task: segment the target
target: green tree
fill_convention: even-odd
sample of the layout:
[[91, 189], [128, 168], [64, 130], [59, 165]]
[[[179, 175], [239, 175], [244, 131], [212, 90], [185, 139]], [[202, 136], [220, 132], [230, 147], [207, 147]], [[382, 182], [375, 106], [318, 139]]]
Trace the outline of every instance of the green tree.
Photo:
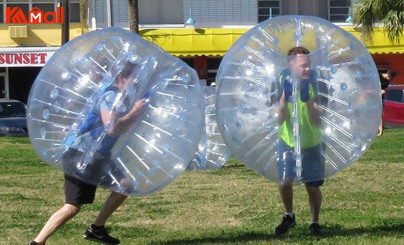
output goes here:
[[138, 0], [128, 0], [129, 20], [129, 30], [136, 33], [139, 33], [139, 24], [138, 5]]
[[365, 37], [369, 38], [375, 27], [382, 25], [387, 35], [388, 39], [392, 42], [399, 42], [403, 32], [404, 20], [404, 0], [357, 0], [353, 7], [354, 25], [362, 27], [362, 32]]

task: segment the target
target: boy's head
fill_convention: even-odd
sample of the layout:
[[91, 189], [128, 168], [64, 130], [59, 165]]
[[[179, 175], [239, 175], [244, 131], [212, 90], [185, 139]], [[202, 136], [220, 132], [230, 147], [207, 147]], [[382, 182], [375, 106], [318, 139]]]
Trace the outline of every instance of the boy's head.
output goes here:
[[310, 66], [311, 64], [309, 56], [309, 50], [303, 47], [294, 47], [289, 50], [288, 53], [287, 62], [288, 60], [289, 69], [294, 71], [295, 72], [296, 72], [297, 77], [301, 79], [309, 79], [311, 70]]
[[394, 79], [396, 76], [396, 72], [391, 70], [387, 70], [386, 75], [386, 79], [390, 81]]
[[115, 81], [115, 85], [121, 90], [126, 87], [127, 82], [134, 79], [135, 71], [138, 65], [131, 62], [127, 62], [120, 73]]

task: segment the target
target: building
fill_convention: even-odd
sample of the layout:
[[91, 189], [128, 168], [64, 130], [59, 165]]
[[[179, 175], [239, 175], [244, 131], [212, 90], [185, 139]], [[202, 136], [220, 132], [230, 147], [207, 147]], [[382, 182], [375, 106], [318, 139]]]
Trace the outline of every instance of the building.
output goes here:
[[[181, 58], [196, 69], [200, 78], [207, 80], [209, 84], [216, 76], [217, 69], [223, 56], [234, 41], [257, 23], [279, 15], [309, 15], [321, 17], [334, 23], [361, 39], [361, 35], [352, 24], [351, 8], [356, 0], [216, 0], [139, 0], [139, 12], [141, 35], [146, 39], [156, 43], [168, 52]], [[364, 42], [375, 61], [380, 72], [390, 69], [398, 71], [398, 76], [394, 81], [399, 84], [404, 84], [404, 70], [401, 65], [404, 61], [404, 43], [393, 44], [388, 41], [381, 28], [375, 31], [372, 41]], [[91, 28], [108, 27], [107, 1], [93, 1], [90, 5], [90, 17], [93, 21]], [[128, 27], [127, 1], [120, 1], [113, 4], [113, 19], [116, 26]], [[189, 22], [190, 17], [196, 23]]]
[[[221, 59], [235, 40], [256, 24], [269, 18], [279, 15], [286, 15], [293, 14], [318, 16], [331, 21], [360, 38], [360, 35], [350, 23], [350, 8], [352, 4], [350, 0], [139, 0], [139, 13], [141, 34], [144, 38], [157, 44], [170, 53], [179, 57], [196, 69], [200, 78], [208, 83], [214, 81]], [[60, 0], [0, 0], [0, 97], [13, 98], [26, 102], [30, 88], [41, 68], [61, 44], [61, 25], [57, 23], [15, 23], [7, 24], [7, 19], [10, 15], [6, 8], [20, 7], [25, 16], [29, 16], [29, 11], [39, 10], [45, 13], [52, 12], [57, 13]], [[128, 28], [128, 4], [126, 0], [71, 0], [70, 17], [70, 40], [88, 31], [113, 25]], [[404, 62], [404, 43], [394, 44], [388, 42], [382, 31], [378, 30], [374, 35], [373, 41], [365, 43], [380, 70], [392, 69], [398, 71], [397, 83], [404, 84], [404, 70], [401, 66]]]
[[[41, 68], [46, 62], [61, 45], [61, 23], [45, 23], [44, 16], [47, 16], [46, 22], [57, 22], [60, 17], [59, 0], [0, 0], [0, 98], [11, 98], [20, 100], [26, 103], [31, 86], [39, 72]], [[74, 38], [84, 33], [87, 29], [85, 9], [85, 1], [81, 0], [71, 0], [70, 18], [71, 22], [70, 27], [70, 39]], [[42, 11], [41, 20], [37, 19], [29, 20], [29, 11], [33, 10]], [[41, 21], [43, 23], [7, 23], [9, 15], [12, 22], [14, 18], [19, 18], [20, 22], [24, 22], [23, 17], [28, 22], [37, 22]], [[22, 10], [24, 17], [19, 16], [19, 12], [16, 7]], [[53, 17], [56, 16], [56, 21]]]

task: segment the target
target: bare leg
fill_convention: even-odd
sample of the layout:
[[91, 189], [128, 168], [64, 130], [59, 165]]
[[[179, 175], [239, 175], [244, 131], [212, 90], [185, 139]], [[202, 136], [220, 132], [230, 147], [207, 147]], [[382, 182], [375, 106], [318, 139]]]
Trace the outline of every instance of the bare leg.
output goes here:
[[38, 243], [42, 242], [46, 242], [47, 239], [56, 231], [63, 225], [72, 218], [79, 213], [81, 206], [82, 205], [78, 205], [66, 204], [64, 206], [57, 211], [51, 216], [34, 241], [38, 242]]
[[384, 128], [383, 122], [383, 118], [380, 123], [379, 128], [378, 136], [384, 135], [383, 134], [383, 126]]
[[112, 214], [124, 201], [124, 200], [128, 197], [120, 193], [112, 192], [106, 201], [103, 208], [102, 209], [99, 214], [94, 223], [94, 225], [99, 226], [104, 226], [106, 222], [108, 219]]
[[306, 185], [306, 189], [308, 193], [309, 197], [309, 201], [311, 213], [311, 221], [314, 222], [319, 222], [319, 217], [322, 200], [322, 193], [319, 187], [315, 187]]
[[286, 213], [293, 213], [293, 189], [292, 185], [280, 185], [279, 187], [279, 191]]

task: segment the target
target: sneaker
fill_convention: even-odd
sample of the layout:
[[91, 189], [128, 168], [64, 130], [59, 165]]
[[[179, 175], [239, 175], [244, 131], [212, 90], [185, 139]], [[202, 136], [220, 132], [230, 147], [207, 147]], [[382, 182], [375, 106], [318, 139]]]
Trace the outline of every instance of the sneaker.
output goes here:
[[120, 240], [112, 237], [108, 234], [105, 228], [105, 227], [94, 229], [93, 225], [92, 225], [84, 232], [86, 233], [82, 236], [86, 239], [92, 241], [98, 242], [104, 244], [120, 244]]
[[296, 225], [295, 216], [294, 214], [293, 217], [292, 217], [288, 215], [284, 215], [283, 218], [282, 223], [277, 226], [275, 230], [275, 234], [279, 236], [279, 235], [283, 235], [288, 233], [289, 229], [295, 226]]
[[32, 241], [27, 244], [29, 245], [45, 245], [45, 242], [40, 243], [33, 241]]
[[322, 231], [321, 226], [317, 223], [312, 223], [309, 227], [309, 228], [311, 235], [316, 236], [322, 236], [324, 235]]

